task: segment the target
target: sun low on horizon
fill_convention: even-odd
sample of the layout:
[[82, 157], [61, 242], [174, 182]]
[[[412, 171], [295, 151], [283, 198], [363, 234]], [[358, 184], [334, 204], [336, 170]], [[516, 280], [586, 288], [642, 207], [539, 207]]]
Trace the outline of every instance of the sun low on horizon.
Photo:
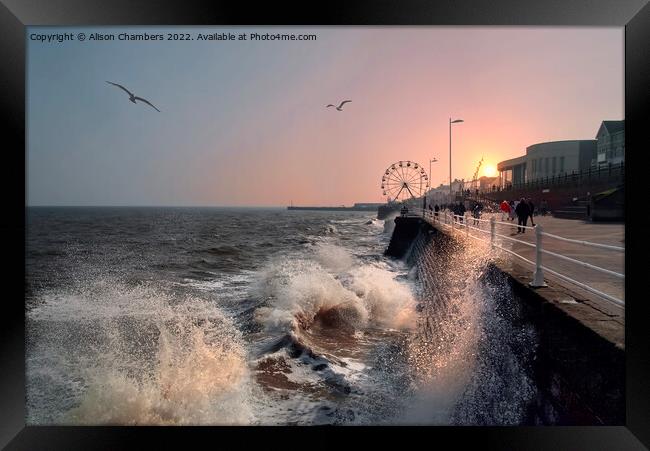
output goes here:
[[[399, 161], [417, 161], [435, 187], [451, 180], [498, 176], [497, 163], [523, 155], [530, 144], [558, 140], [593, 139], [602, 120], [623, 117], [623, 29], [608, 28], [408, 27], [280, 27], [102, 27], [84, 30], [117, 36], [113, 41], [65, 41], [54, 46], [39, 40], [28, 40], [27, 204], [32, 205], [217, 205], [225, 206], [350, 205], [359, 202], [386, 202], [380, 179], [389, 165]], [[120, 33], [159, 35], [227, 33], [246, 35], [281, 32], [315, 38], [291, 41], [243, 40], [229, 41], [119, 40]], [[64, 30], [77, 34], [82, 28], [30, 27], [30, 35], [43, 36]], [[581, 103], [568, 103], [578, 95]]]
[[494, 177], [498, 175], [498, 172], [495, 164], [489, 164], [483, 167], [483, 175], [487, 177]]

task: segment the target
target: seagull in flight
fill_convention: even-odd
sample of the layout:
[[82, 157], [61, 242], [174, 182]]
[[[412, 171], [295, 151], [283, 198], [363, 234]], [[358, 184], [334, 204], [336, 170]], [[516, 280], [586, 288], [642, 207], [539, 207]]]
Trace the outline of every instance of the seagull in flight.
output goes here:
[[125, 91], [125, 92], [129, 94], [129, 100], [135, 104], [137, 99], [149, 105], [155, 109], [157, 110], [155, 111], [161, 112], [155, 106], [145, 99], [140, 97], [136, 96], [128, 90], [123, 86], [109, 81], [105, 81], [108, 83], [118, 87]]
[[342, 111], [342, 106], [346, 103], [348, 103], [352, 101], [350, 100], [344, 100], [338, 107], [332, 104], [327, 105], [326, 108], [329, 107], [335, 107], [337, 111]]

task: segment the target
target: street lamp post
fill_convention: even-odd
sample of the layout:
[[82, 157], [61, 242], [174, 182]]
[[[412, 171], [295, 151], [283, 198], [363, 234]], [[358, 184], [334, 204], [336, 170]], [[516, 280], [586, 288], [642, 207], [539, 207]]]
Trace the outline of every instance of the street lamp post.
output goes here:
[[434, 156], [434, 158], [429, 160], [429, 181], [428, 179], [429, 188], [426, 193], [424, 197], [424, 209], [426, 210], [427, 195], [428, 196], [429, 195], [432, 188], [431, 187], [431, 163], [433, 162], [437, 162], [437, 160]]
[[449, 117], [449, 170], [450, 192], [450, 200], [451, 202], [453, 198], [452, 187], [452, 179], [451, 150], [452, 148], [451, 143], [451, 125], [454, 123], [458, 123], [465, 122], [461, 119], [457, 119], [452, 121], [451, 117], [450, 119]]
[[434, 158], [429, 160], [430, 169], [429, 172], [429, 186], [431, 190], [431, 183], [432, 179], [431, 176], [432, 171], [431, 168], [431, 164], [432, 162], [436, 162], [438, 161], [434, 156]]

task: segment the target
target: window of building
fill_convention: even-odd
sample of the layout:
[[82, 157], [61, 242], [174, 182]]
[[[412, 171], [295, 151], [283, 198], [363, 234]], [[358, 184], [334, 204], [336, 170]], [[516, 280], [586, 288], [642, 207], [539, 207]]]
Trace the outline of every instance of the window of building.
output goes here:
[[565, 172], [564, 163], [564, 156], [560, 156], [559, 161], [559, 171], [560, 173], [564, 173]]
[[544, 165], [544, 169], [545, 175], [548, 175], [549, 173], [549, 159], [547, 156], [545, 159]]
[[503, 186], [512, 185], [513, 173], [512, 169], [508, 169], [503, 171], [502, 172], [502, 173]]
[[552, 174], [555, 175], [556, 171], [556, 156], [552, 157]]

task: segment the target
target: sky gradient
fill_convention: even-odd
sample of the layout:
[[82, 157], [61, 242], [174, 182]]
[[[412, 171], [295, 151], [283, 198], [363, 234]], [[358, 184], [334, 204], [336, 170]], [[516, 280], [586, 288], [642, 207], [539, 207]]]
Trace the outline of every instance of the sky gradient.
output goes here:
[[[449, 168], [448, 117], [464, 119], [453, 130], [452, 177], [470, 179], [482, 155], [486, 166], [495, 166], [499, 161], [523, 155], [527, 146], [540, 142], [573, 139], [594, 139], [601, 120], [624, 120], [624, 28], [566, 27], [127, 27], [64, 28], [30, 27], [27, 32], [134, 32], [280, 32], [317, 34], [317, 41], [269, 42], [130, 41], [42, 43], [28, 40], [27, 143], [27, 205], [197, 205], [234, 206], [332, 205], [385, 201], [380, 188], [382, 172], [396, 160], [416, 160], [428, 170], [430, 157], [439, 159], [432, 167], [433, 187], [447, 181]], [[143, 104], [133, 105], [124, 92], [104, 81], [120, 83], [160, 108], [161, 114]], [[324, 106], [351, 98], [342, 112]]]

